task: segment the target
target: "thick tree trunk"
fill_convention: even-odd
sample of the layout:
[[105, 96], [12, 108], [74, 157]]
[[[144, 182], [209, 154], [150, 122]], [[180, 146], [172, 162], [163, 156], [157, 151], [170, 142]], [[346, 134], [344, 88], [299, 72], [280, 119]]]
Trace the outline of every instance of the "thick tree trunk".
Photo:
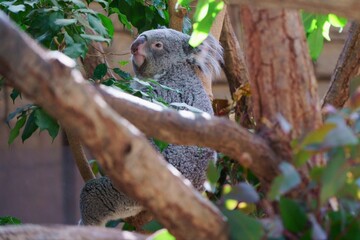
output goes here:
[[[321, 124], [321, 117], [317, 91], [317, 85], [312, 64], [309, 55], [301, 19], [298, 11], [284, 10], [255, 9], [244, 6], [241, 10], [241, 21], [243, 25], [246, 45], [245, 50], [249, 68], [253, 110], [257, 131], [264, 136], [280, 159], [290, 161], [292, 157], [292, 151], [290, 145], [290, 141], [317, 127]], [[288, 124], [284, 124], [283, 117], [292, 126], [291, 130], [286, 129]]]
[[360, 16], [359, 12], [360, 6], [360, 1], [356, 0], [302, 0], [230, 0], [230, 4], [234, 4], [249, 5], [253, 7], [264, 8], [283, 8], [303, 10], [310, 12], [327, 14], [332, 13], [351, 19], [360, 20]]

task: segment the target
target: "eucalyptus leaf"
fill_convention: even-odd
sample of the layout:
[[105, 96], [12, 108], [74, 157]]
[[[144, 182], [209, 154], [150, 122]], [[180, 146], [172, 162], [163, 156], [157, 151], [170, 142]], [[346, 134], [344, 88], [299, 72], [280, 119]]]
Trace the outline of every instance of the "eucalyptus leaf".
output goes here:
[[176, 239], [171, 233], [170, 234], [168, 230], [164, 229], [162, 230], [161, 230], [155, 233], [152, 238], [154, 240], [176, 240]]
[[296, 202], [292, 200], [285, 198], [281, 198], [279, 203], [280, 213], [280, 214], [284, 227], [288, 230], [292, 232], [297, 233], [304, 231], [308, 221], [307, 218], [306, 214], [303, 208]]
[[0, 226], [3, 225], [17, 225], [21, 224], [21, 220], [17, 218], [10, 216], [1, 216], [0, 219]]
[[253, 203], [257, 203], [260, 199], [259, 195], [253, 187], [253, 186], [245, 182], [241, 182], [232, 187], [232, 188], [229, 194], [225, 195], [225, 199], [229, 198], [234, 199], [235, 199], [240, 202]]
[[41, 131], [46, 130], [47, 130], [49, 134], [52, 137], [53, 141], [58, 134], [59, 130], [59, 125], [55, 119], [53, 118], [42, 109], [41, 110], [40, 108], [36, 110], [35, 115], [35, 122], [40, 129]]
[[281, 197], [280, 196], [286, 193], [301, 183], [301, 179], [298, 173], [294, 167], [290, 164], [286, 162], [282, 162], [279, 166], [280, 170], [281, 170], [282, 174], [276, 177], [271, 185], [270, 190], [268, 194], [268, 197], [272, 200], [277, 200]]
[[346, 181], [346, 174], [348, 170], [346, 166], [346, 162], [345, 153], [343, 149], [337, 148], [332, 151], [329, 155], [329, 159], [327, 164], [322, 173], [321, 179], [320, 202], [321, 205], [326, 203], [329, 198], [335, 196], [338, 192], [344, 185]]
[[57, 25], [62, 26], [66, 26], [77, 23], [77, 20], [75, 19], [56, 19], [54, 23]]
[[27, 117], [28, 116], [24, 114], [18, 119], [14, 127], [11, 129], [8, 140], [8, 143], [10, 146], [19, 134], [20, 133], [20, 129], [23, 127], [26, 121]]
[[35, 108], [30, 114], [27, 121], [21, 137], [23, 142], [29, 138], [38, 128], [37, 124], [35, 122], [35, 115], [36, 109]]
[[102, 24], [106, 29], [107, 33], [111, 39], [112, 37], [113, 39], [114, 31], [114, 26], [110, 18], [109, 18], [104, 15], [99, 13], [99, 14], [96, 15], [100, 18], [100, 19], [102, 23]]
[[108, 34], [107, 30], [106, 29], [102, 23], [102, 21], [95, 15], [89, 14], [87, 15], [88, 21], [90, 25], [96, 32], [102, 36], [107, 36]]
[[102, 37], [102, 36], [95, 35], [81, 34], [79, 35], [85, 39], [96, 41], [101, 42], [108, 42], [106, 43], [110, 44], [110, 39]]
[[93, 74], [93, 78], [97, 80], [101, 79], [106, 75], [107, 71], [107, 65], [104, 63], [97, 65], [95, 69]]
[[264, 235], [264, 230], [262, 225], [259, 221], [254, 218], [248, 216], [241, 212], [242, 211], [235, 210], [229, 211], [231, 210], [222, 210], [223, 214], [227, 217], [229, 226], [230, 226], [230, 239], [233, 240], [261, 240]]
[[213, 161], [209, 161], [207, 169], [207, 178], [209, 182], [213, 185], [215, 185], [219, 179], [220, 177], [220, 172], [219, 172], [215, 162]]

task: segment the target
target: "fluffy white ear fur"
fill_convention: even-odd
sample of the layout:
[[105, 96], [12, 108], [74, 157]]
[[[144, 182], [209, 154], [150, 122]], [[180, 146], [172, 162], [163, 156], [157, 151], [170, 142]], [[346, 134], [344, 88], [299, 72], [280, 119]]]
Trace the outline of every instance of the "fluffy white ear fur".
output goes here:
[[214, 74], [219, 75], [221, 71], [221, 67], [220, 64], [223, 63], [223, 49], [219, 43], [213, 36], [209, 35], [203, 42], [201, 45], [194, 49], [195, 50], [193, 56], [192, 54], [194, 64], [198, 66], [203, 73], [208, 77], [210, 77]]

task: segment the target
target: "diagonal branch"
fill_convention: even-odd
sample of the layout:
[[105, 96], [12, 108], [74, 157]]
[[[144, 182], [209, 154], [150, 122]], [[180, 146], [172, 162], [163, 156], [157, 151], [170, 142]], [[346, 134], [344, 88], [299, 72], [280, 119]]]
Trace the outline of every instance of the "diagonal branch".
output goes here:
[[164, 160], [152, 147], [148, 141], [133, 125], [113, 111], [97, 92], [91, 84], [84, 80], [79, 71], [75, 69], [75, 63], [61, 53], [45, 51], [24, 33], [19, 32], [9, 20], [7, 16], [0, 12], [0, 34], [3, 40], [0, 46], [0, 72], [11, 84], [19, 89], [26, 96], [42, 107], [51, 115], [57, 119], [71, 131], [74, 131], [98, 160], [116, 187], [131, 197], [140, 201], [143, 206], [151, 211], [160, 222], [179, 239], [227, 239], [226, 225], [220, 211], [207, 201], [188, 184], [178, 171]]
[[324, 98], [322, 104], [322, 108], [327, 104], [332, 105], [337, 108], [341, 108], [349, 98], [349, 87], [350, 81], [353, 77], [357, 75], [360, 65], [360, 26], [357, 22], [352, 22], [349, 32], [349, 34], [337, 63], [336, 67], [333, 74], [331, 78], [330, 86]]
[[148, 136], [157, 138], [174, 144], [187, 145], [195, 145], [209, 147], [221, 152], [239, 161], [242, 159], [242, 154], [246, 152], [250, 154], [252, 158], [252, 163], [249, 168], [253, 171], [255, 175], [261, 179], [265, 186], [268, 185], [278, 172], [277, 168], [279, 161], [267, 144], [263, 139], [251, 133], [246, 129], [239, 126], [235, 123], [225, 118], [213, 117], [207, 114], [196, 114], [186, 111], [182, 111], [178, 112], [173, 110], [163, 108], [158, 105], [151, 103], [128, 94], [117, 91], [109, 87], [99, 86], [98, 89], [105, 101], [119, 114], [131, 122]]
[[260, 8], [275, 8], [279, 9], [284, 8], [296, 9], [300, 9], [311, 12], [328, 14], [329, 13], [333, 13], [347, 18], [356, 20], [360, 20], [359, 10], [360, 8], [360, 1], [356, 0], [325, 0], [327, 1], [321, 0], [230, 0], [230, 4], [244, 4]]

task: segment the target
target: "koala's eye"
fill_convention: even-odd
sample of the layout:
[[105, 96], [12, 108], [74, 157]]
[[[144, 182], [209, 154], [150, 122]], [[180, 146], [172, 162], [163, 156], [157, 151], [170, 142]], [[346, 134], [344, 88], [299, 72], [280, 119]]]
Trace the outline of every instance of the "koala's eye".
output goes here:
[[154, 47], [158, 49], [162, 49], [163, 48], [163, 44], [160, 42], [156, 42], [154, 45]]

